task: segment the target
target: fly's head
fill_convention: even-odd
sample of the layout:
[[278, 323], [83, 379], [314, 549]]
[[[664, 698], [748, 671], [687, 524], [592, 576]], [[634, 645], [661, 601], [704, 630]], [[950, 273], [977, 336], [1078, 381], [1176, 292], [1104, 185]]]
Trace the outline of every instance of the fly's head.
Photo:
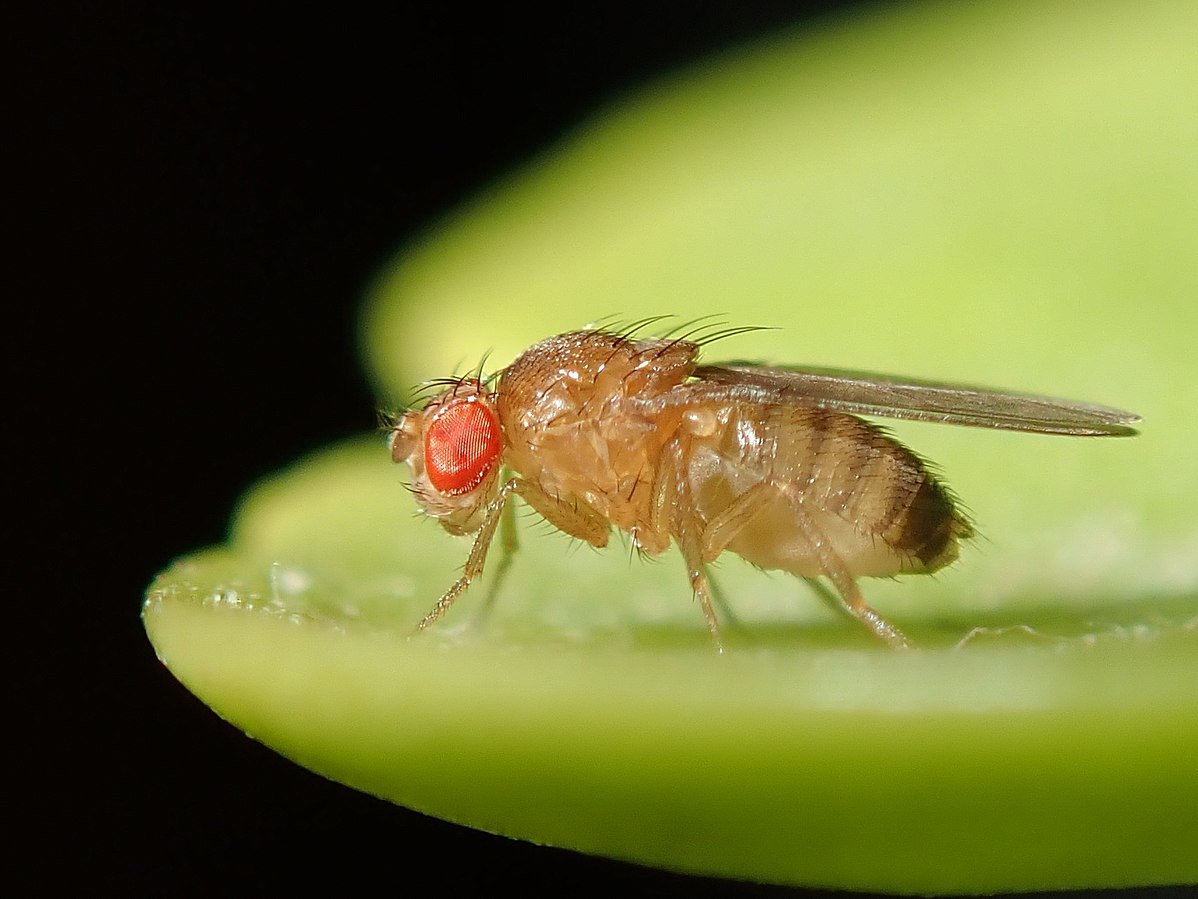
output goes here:
[[481, 526], [485, 507], [496, 496], [503, 446], [503, 439], [493, 393], [479, 379], [466, 378], [453, 381], [421, 409], [405, 412], [391, 433], [392, 461], [408, 463], [413, 475], [412, 489], [423, 512], [435, 518], [452, 534], [470, 534]]

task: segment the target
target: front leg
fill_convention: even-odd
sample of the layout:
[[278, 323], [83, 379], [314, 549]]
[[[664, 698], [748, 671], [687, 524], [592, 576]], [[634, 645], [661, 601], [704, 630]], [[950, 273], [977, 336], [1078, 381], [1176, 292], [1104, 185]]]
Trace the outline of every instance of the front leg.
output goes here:
[[519, 491], [521, 482], [519, 478], [512, 478], [501, 487], [495, 499], [486, 507], [483, 522], [476, 536], [463, 570], [462, 576], [453, 584], [424, 617], [417, 626], [417, 632], [426, 629], [439, 619], [482, 571], [484, 566], [488, 550], [503, 517], [505, 508], [511, 494]]
[[910, 643], [902, 632], [867, 604], [851, 572], [835, 551], [830, 542], [803, 506], [801, 498], [788, 494], [799, 531], [809, 546], [821, 569], [821, 573], [831, 581], [845, 608], [876, 636], [896, 649], [910, 648]]
[[538, 513], [556, 528], [597, 548], [606, 547], [612, 522], [591, 506], [576, 497], [566, 501], [550, 495], [530, 481], [517, 478], [513, 490]]
[[483, 571], [488, 551], [502, 522], [507, 521], [503, 546], [505, 551], [498, 576], [505, 575], [515, 543], [514, 527], [510, 521], [509, 501], [512, 494], [518, 495], [555, 527], [596, 547], [604, 547], [608, 540], [610, 523], [594, 508], [580, 501], [567, 503], [554, 498], [529, 481], [519, 478], [510, 478], [500, 489], [496, 497], [486, 508], [482, 524], [476, 536], [461, 576], [442, 596], [418, 624], [416, 630], [422, 631], [434, 624]]

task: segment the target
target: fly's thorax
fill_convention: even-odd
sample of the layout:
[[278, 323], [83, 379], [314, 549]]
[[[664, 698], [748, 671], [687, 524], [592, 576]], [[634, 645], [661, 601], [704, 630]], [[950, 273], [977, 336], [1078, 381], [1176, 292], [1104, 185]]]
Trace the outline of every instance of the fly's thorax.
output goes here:
[[688, 341], [634, 340], [602, 331], [576, 331], [543, 340], [523, 353], [502, 373], [498, 404], [505, 426], [534, 434], [546, 428], [566, 426], [616, 413], [614, 406], [627, 397], [650, 399], [683, 382], [693, 369], [698, 346]]
[[391, 434], [392, 461], [407, 463], [412, 473], [412, 490], [422, 511], [438, 520], [447, 531], [454, 534], [470, 533], [480, 528], [485, 508], [496, 495], [502, 455], [502, 434], [493, 394], [483, 383], [472, 378], [451, 381], [446, 390], [435, 396], [422, 409], [405, 412]]
[[[680, 410], [647, 411], [642, 403], [685, 381], [693, 367], [698, 346], [685, 341], [635, 340], [600, 331], [577, 331], [547, 339], [527, 350], [502, 373], [496, 403], [508, 446], [507, 465], [555, 496], [576, 496], [604, 506], [603, 497], [640, 501], [631, 495], [648, 489], [660, 450], [681, 417]], [[619, 525], [623, 516], [617, 512], [612, 520]]]

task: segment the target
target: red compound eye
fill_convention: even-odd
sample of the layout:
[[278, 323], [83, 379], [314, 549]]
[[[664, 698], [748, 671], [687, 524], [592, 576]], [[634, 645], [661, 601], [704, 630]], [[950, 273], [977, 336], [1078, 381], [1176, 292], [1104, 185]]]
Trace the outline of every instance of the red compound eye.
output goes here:
[[492, 411], [484, 403], [468, 400], [460, 400], [448, 404], [436, 413], [426, 429], [424, 439], [426, 473], [432, 486], [441, 494], [458, 495], [471, 491], [484, 479], [500, 454], [501, 446], [498, 423]]

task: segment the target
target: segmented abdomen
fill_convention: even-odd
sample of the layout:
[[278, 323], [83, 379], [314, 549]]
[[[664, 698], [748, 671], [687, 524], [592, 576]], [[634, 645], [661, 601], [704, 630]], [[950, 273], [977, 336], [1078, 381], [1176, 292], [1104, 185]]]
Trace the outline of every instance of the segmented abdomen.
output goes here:
[[876, 427], [854, 416], [820, 409], [773, 405], [742, 405], [719, 410], [719, 427], [709, 436], [695, 437], [690, 449], [689, 480], [704, 519], [711, 520], [736, 497], [763, 481], [773, 488], [762, 492], [766, 497], [728, 548], [765, 568], [783, 568], [801, 574], [818, 573], [809, 539], [796, 524], [795, 503], [837, 554], [858, 575], [884, 575], [937, 569], [956, 559], [957, 541], [972, 532], [948, 493], [915, 455]]

